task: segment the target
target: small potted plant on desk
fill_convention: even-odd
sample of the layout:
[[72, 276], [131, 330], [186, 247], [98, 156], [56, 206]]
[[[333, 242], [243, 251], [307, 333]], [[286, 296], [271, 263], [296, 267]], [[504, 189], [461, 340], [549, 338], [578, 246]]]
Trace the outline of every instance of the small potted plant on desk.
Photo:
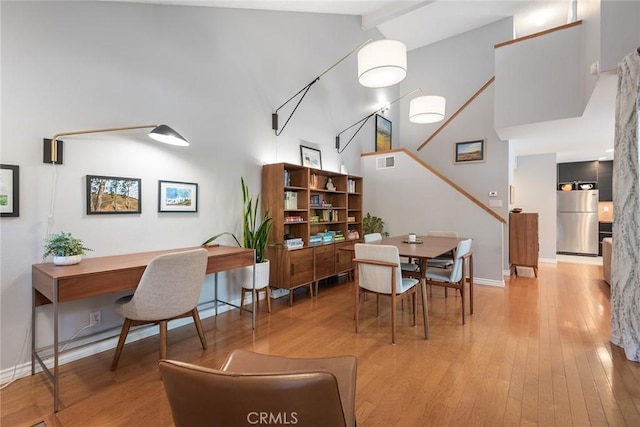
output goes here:
[[79, 263], [83, 254], [87, 251], [91, 251], [92, 249], [85, 247], [83, 241], [72, 236], [72, 233], [65, 233], [63, 231], [57, 234], [52, 234], [47, 237], [44, 247], [45, 251], [43, 255], [43, 259], [49, 256], [53, 256], [53, 263], [56, 265], [71, 265]]
[[[269, 260], [265, 258], [268, 239], [272, 226], [272, 219], [269, 215], [268, 210], [264, 212], [260, 220], [258, 213], [260, 195], [258, 194], [254, 201], [249, 194], [248, 188], [242, 177], [241, 181], [243, 196], [243, 245], [232, 232], [228, 232], [220, 233], [206, 240], [202, 245], [204, 247], [223, 235], [231, 235], [239, 246], [246, 248], [254, 249], [256, 255], [255, 290], [268, 289], [269, 283], [270, 265]], [[252, 267], [244, 267], [243, 271], [242, 282], [243, 289], [251, 289], [253, 273]], [[267, 298], [269, 298], [269, 292], [267, 292]]]

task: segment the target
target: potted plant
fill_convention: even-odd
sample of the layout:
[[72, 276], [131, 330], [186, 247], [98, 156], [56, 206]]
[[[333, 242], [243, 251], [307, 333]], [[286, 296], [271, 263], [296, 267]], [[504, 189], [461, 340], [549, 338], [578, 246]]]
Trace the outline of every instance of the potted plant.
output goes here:
[[63, 231], [57, 234], [52, 234], [47, 237], [44, 247], [45, 251], [43, 255], [43, 259], [49, 256], [53, 256], [53, 263], [57, 265], [70, 265], [79, 263], [81, 260], [81, 256], [87, 251], [91, 251], [92, 249], [85, 247], [83, 241], [72, 236], [72, 234]]
[[384, 221], [380, 218], [376, 216], [373, 216], [369, 213], [367, 213], [363, 221], [363, 230], [365, 234], [376, 233], [380, 233], [384, 237], [388, 237], [389, 233], [384, 230]]
[[[241, 182], [243, 198], [242, 227], [243, 237], [242, 235], [243, 244], [241, 244], [238, 238], [231, 232], [223, 232], [209, 238], [201, 245], [205, 246], [223, 235], [231, 235], [239, 246], [246, 248], [254, 249], [256, 254], [256, 277], [255, 288], [260, 289], [269, 285], [269, 260], [265, 258], [268, 239], [272, 226], [272, 219], [266, 210], [260, 218], [258, 214], [260, 197], [259, 193], [254, 199], [250, 196], [248, 187], [242, 177]], [[243, 286], [250, 285], [252, 281], [253, 273], [252, 267], [246, 267], [245, 269], [247, 276], [243, 276]]]

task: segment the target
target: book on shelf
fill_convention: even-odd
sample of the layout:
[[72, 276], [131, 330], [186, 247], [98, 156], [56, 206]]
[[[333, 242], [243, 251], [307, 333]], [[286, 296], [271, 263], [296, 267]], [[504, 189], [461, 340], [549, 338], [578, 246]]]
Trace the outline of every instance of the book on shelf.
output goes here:
[[290, 173], [289, 171], [285, 169], [284, 172], [284, 186], [290, 186], [291, 184], [291, 182], [290, 177], [291, 179]]
[[293, 191], [285, 191], [284, 196], [284, 209], [288, 209], [291, 210], [296, 209], [298, 208], [297, 197], [297, 192]]
[[295, 249], [300, 248], [304, 246], [304, 242], [302, 238], [294, 238], [290, 239], [286, 239], [284, 243], [286, 248], [289, 249]]
[[289, 216], [285, 217], [285, 222], [304, 222], [304, 218], [300, 216]]
[[352, 223], [352, 222], [356, 222], [356, 217], [354, 216], [348, 216], [347, 218], [347, 222]]
[[347, 182], [347, 191], [350, 193], [356, 193], [356, 181], [352, 179], [349, 179]]

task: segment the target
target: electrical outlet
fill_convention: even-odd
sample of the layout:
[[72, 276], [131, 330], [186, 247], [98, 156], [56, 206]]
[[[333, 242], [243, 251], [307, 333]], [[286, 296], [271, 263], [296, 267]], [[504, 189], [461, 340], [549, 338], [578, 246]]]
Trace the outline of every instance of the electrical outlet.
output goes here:
[[90, 319], [89, 322], [90, 326], [96, 326], [101, 324], [101, 312], [99, 311], [95, 311], [97, 312], [91, 312], [89, 318]]

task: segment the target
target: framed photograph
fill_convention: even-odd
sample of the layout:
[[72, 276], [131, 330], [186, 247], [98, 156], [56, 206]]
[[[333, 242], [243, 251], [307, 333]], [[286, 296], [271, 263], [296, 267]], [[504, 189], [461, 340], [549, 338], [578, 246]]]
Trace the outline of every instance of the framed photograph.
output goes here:
[[0, 217], [19, 217], [19, 166], [2, 164], [0, 166]]
[[300, 147], [301, 155], [301, 162], [302, 166], [318, 169], [322, 169], [321, 156], [321, 151], [317, 149], [312, 148], [301, 145]]
[[376, 120], [375, 147], [375, 151], [386, 151], [391, 150], [392, 146], [392, 125], [391, 121], [380, 115], [376, 114]]
[[185, 182], [167, 181], [160, 180], [158, 188], [158, 212], [197, 212], [198, 200], [198, 184]]
[[141, 213], [141, 179], [133, 178], [103, 176], [87, 175], [86, 180], [87, 214], [137, 214]]
[[462, 142], [455, 143], [454, 160], [454, 164], [461, 164], [483, 162], [486, 160], [486, 149], [485, 145], [486, 139], [481, 139], [472, 141]]

